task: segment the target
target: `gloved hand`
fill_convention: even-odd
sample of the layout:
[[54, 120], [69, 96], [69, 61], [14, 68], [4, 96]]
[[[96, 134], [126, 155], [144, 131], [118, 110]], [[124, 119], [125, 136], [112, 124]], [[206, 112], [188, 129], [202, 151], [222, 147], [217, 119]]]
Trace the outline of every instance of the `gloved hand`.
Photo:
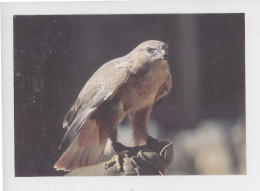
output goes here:
[[[121, 156], [121, 161], [113, 161], [111, 164], [110, 161], [100, 163], [96, 165], [83, 167], [76, 169], [65, 175], [66, 176], [112, 176], [145, 175], [165, 175], [167, 171], [169, 166], [173, 161], [174, 154], [173, 151], [173, 144], [167, 141], [159, 141], [148, 136], [146, 145], [139, 146], [133, 147], [127, 147], [118, 142], [113, 143], [114, 148], [115, 152], [114, 158], [116, 156]], [[120, 162], [121, 170], [117, 169]], [[108, 162], [110, 165], [108, 166]]]

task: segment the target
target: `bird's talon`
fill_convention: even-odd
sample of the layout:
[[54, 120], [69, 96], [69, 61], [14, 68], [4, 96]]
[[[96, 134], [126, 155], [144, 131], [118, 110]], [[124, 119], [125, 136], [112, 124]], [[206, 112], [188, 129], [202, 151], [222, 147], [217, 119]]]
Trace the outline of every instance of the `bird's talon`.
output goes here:
[[105, 169], [109, 168], [110, 167], [116, 162], [115, 158], [116, 154], [105, 164]]

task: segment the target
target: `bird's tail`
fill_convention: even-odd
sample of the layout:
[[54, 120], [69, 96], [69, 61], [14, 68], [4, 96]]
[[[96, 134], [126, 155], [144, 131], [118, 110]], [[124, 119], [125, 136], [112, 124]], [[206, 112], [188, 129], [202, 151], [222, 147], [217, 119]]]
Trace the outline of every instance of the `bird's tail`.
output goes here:
[[98, 126], [94, 126], [87, 123], [83, 125], [83, 127], [79, 133], [70, 145], [65, 151], [55, 164], [54, 167], [57, 171], [58, 170], [70, 171], [80, 167], [98, 164], [101, 160], [104, 153], [104, 149], [106, 144], [107, 137], [100, 138], [99, 133], [99, 128]]

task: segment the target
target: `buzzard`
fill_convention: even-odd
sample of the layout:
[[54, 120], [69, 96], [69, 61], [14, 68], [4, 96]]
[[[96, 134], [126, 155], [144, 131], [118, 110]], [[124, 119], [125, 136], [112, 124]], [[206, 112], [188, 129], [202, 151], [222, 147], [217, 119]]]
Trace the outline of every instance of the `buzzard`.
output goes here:
[[61, 142], [60, 148], [62, 144], [68, 137], [72, 137], [72, 142], [54, 165], [55, 170], [69, 171], [79, 167], [93, 165], [99, 163], [104, 153], [108, 153], [112, 151], [112, 143], [117, 141], [117, 126], [127, 115], [131, 120], [135, 145], [139, 145], [145, 142], [148, 136], [147, 125], [153, 106], [156, 102], [160, 102], [170, 91], [172, 84], [172, 80], [168, 63], [168, 45], [163, 42], [155, 40], [144, 41], [128, 54], [122, 57], [111, 60], [100, 67], [86, 83], [72, 107], [66, 116], [62, 127], [67, 127], [67, 131], [64, 136]]

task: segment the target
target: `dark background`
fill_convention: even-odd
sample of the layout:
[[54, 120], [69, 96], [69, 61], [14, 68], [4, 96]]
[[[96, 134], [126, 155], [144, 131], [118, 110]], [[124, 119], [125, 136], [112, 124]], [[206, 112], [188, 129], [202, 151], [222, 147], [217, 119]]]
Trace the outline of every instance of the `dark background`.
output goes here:
[[14, 74], [15, 126], [15, 176], [47, 176], [60, 175], [65, 173], [54, 171], [53, 166], [62, 151], [57, 150], [59, 143], [65, 132], [62, 126], [63, 119], [82, 87], [92, 74], [103, 64], [111, 59], [125, 55], [142, 42], [148, 40], [159, 40], [168, 43], [170, 47], [169, 62], [173, 79], [173, 89], [165, 101], [153, 110], [151, 117], [160, 123], [163, 133], [176, 133], [185, 129], [192, 128], [200, 121], [207, 118], [219, 118], [234, 121], [245, 114], [245, 72], [244, 55], [245, 51], [244, 26], [244, 14], [168, 14], [164, 15], [81, 15], [59, 16], [14, 16]]

